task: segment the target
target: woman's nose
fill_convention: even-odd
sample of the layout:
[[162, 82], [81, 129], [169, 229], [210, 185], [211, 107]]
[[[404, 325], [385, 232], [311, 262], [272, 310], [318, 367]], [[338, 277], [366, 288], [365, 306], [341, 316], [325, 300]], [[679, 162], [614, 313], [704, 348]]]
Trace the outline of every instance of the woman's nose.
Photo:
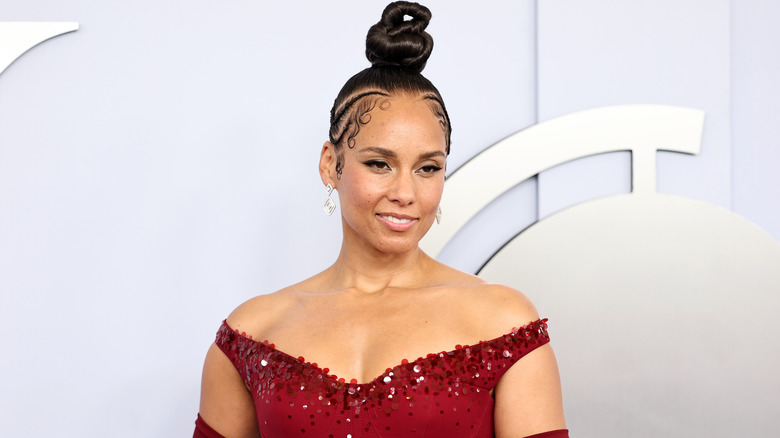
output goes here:
[[394, 179], [392, 188], [388, 195], [391, 200], [399, 203], [402, 205], [407, 205], [413, 203], [415, 199], [415, 188], [416, 190], [414, 179], [412, 175], [401, 173]]

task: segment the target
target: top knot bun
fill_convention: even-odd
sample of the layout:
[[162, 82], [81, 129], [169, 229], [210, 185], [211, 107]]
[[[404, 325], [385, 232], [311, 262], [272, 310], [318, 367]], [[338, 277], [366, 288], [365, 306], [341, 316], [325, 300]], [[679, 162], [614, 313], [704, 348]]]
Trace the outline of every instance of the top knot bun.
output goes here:
[[[398, 1], [388, 5], [383, 12], [381, 20], [369, 29], [366, 40], [366, 55], [373, 67], [388, 66], [401, 67], [419, 73], [423, 70], [433, 48], [433, 39], [425, 30], [431, 18], [431, 13], [429, 9], [417, 3]], [[412, 18], [407, 21], [407, 16]]]

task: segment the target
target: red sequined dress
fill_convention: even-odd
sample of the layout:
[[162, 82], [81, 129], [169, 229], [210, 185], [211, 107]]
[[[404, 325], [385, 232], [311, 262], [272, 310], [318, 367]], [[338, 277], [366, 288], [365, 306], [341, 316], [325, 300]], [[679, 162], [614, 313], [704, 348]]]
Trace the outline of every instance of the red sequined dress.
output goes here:
[[272, 343], [255, 341], [235, 331], [224, 322], [218, 331], [216, 343], [234, 365], [253, 396], [260, 433], [264, 438], [285, 437], [410, 437], [437, 436], [460, 437], [493, 437], [493, 414], [494, 402], [491, 391], [511, 365], [533, 350], [549, 342], [546, 319], [536, 321], [494, 339], [467, 346], [458, 346], [452, 351], [437, 353], [412, 361], [405, 361], [367, 383], [346, 382], [300, 357], [294, 357], [276, 349]]

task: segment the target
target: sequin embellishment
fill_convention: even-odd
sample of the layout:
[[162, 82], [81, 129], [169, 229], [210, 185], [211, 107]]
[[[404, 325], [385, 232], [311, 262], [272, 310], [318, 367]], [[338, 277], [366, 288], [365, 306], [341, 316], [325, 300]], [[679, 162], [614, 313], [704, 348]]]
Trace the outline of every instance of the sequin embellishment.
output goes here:
[[532, 350], [549, 342], [546, 319], [534, 322], [494, 339], [467, 346], [458, 345], [455, 350], [428, 355], [413, 361], [403, 361], [368, 383], [348, 382], [328, 374], [329, 370], [277, 350], [272, 343], [255, 341], [233, 330], [224, 322], [218, 331], [216, 343], [231, 361], [252, 393], [260, 431], [263, 437], [389, 437], [442, 436], [493, 437], [492, 391], [508, 368]]

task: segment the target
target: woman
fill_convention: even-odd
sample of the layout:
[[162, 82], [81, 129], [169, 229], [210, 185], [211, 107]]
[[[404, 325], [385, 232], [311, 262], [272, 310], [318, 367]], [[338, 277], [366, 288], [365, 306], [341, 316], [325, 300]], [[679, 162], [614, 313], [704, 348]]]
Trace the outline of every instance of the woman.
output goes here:
[[526, 296], [508, 287], [491, 284], [433, 260], [419, 249], [417, 244], [438, 217], [450, 140], [450, 120], [438, 90], [420, 74], [434, 45], [425, 30], [431, 13], [417, 3], [397, 2], [386, 7], [381, 20], [368, 31], [366, 54], [373, 66], [352, 77], [341, 90], [331, 112], [330, 140], [322, 146], [319, 169], [323, 184], [328, 188], [327, 213], [336, 207], [329, 195], [332, 188], [339, 192], [343, 239], [340, 255], [332, 266], [311, 278], [271, 294], [258, 296], [239, 306], [225, 321], [206, 357], [196, 437], [288, 437], [292, 436], [337, 437], [387, 436], [566, 437], [558, 373], [544, 323]]

